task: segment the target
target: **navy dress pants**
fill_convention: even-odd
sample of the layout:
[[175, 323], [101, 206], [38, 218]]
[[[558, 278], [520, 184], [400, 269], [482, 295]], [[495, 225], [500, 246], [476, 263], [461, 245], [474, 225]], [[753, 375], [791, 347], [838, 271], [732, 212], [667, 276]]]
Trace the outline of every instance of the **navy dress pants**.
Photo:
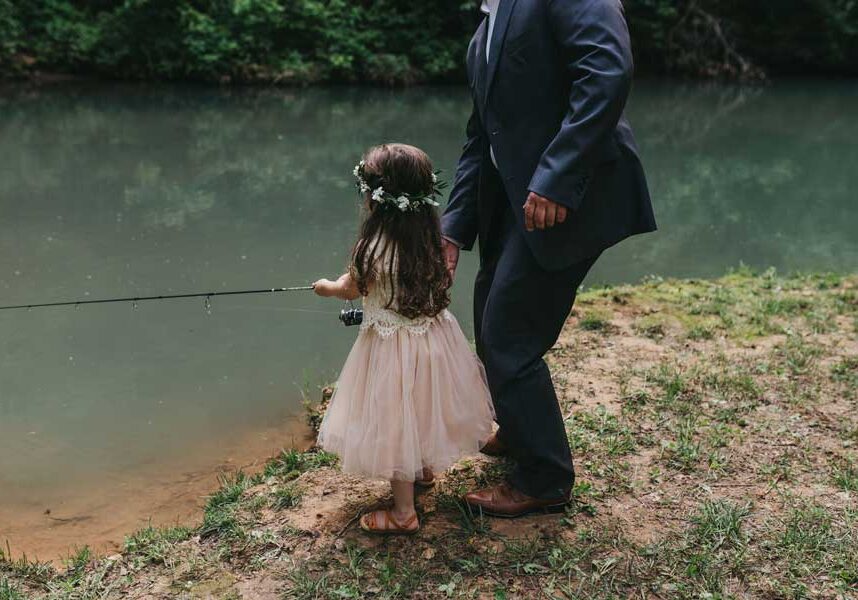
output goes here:
[[477, 352], [485, 366], [489, 385], [496, 411], [501, 441], [507, 446], [516, 464], [509, 478], [513, 487], [532, 497], [543, 499], [562, 498], [570, 493], [575, 478], [570, 449], [559, 404], [544, 356], [555, 343], [572, 308], [578, 288], [598, 256], [556, 271], [545, 270], [536, 262], [516, 221], [497, 172], [481, 176], [482, 197], [488, 206], [481, 206], [480, 216], [489, 220], [482, 223], [480, 243], [480, 268], [475, 282], [474, 317]]

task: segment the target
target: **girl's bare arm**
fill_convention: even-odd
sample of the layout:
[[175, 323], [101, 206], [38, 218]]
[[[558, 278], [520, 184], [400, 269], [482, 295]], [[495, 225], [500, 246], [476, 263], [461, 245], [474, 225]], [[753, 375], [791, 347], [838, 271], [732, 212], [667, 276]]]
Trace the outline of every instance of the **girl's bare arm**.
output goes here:
[[318, 295], [324, 297], [334, 297], [345, 300], [354, 300], [360, 298], [361, 294], [355, 281], [349, 273], [344, 273], [335, 281], [331, 281], [327, 279], [321, 279], [313, 284], [314, 292]]

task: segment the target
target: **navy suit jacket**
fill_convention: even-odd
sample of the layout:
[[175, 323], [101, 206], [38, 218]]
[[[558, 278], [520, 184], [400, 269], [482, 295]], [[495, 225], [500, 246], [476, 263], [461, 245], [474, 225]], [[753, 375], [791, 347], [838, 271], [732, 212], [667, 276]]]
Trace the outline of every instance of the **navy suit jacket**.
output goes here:
[[[493, 149], [499, 173], [518, 224], [539, 264], [545, 269], [560, 269], [595, 255], [628, 236], [654, 230], [656, 226], [645, 177], [632, 131], [622, 113], [632, 84], [633, 62], [628, 31], [620, 0], [500, 0], [487, 65], [485, 53], [488, 18], [484, 19], [470, 42], [467, 58], [467, 72], [474, 106], [467, 127], [467, 137], [442, 222], [443, 233], [470, 250], [479, 236], [482, 247], [488, 234], [494, 199], [481, 194], [481, 176], [490, 165], [489, 146]], [[544, 231], [525, 232], [523, 206], [530, 190], [570, 209], [566, 222]]]

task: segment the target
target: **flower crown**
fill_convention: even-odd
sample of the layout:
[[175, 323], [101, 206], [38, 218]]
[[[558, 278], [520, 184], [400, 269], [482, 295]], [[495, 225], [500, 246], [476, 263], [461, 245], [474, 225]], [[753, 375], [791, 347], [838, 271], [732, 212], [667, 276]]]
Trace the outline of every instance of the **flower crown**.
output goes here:
[[441, 191], [447, 184], [438, 180], [438, 172], [432, 172], [432, 190], [426, 194], [416, 194], [402, 193], [395, 195], [383, 189], [381, 185], [375, 188], [371, 187], [367, 180], [367, 176], [365, 172], [365, 161], [361, 160], [354, 168], [353, 173], [356, 179], [356, 185], [361, 194], [371, 193], [371, 199], [381, 205], [394, 207], [403, 212], [418, 210], [421, 206], [426, 205], [437, 207], [440, 203], [435, 199], [441, 195]]

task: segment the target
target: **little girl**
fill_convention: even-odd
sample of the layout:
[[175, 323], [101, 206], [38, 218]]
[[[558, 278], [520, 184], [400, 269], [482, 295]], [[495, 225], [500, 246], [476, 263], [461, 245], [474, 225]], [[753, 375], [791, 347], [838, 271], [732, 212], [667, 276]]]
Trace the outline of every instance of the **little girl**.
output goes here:
[[414, 503], [414, 485], [432, 485], [435, 472], [443, 471], [463, 456], [475, 454], [492, 434], [493, 410], [482, 367], [452, 314], [447, 310], [451, 280], [443, 259], [439, 221], [435, 209], [440, 190], [429, 158], [421, 149], [402, 144], [386, 144], [369, 149], [353, 172], [367, 209], [348, 272], [335, 281], [321, 279], [313, 285], [317, 295], [351, 300], [363, 297], [364, 318], [356, 341], [342, 369], [331, 404], [321, 424], [318, 441], [321, 447], [340, 456], [342, 471], [391, 481], [394, 508], [365, 514], [359, 523], [366, 532], [406, 534], [418, 531], [419, 525]]

